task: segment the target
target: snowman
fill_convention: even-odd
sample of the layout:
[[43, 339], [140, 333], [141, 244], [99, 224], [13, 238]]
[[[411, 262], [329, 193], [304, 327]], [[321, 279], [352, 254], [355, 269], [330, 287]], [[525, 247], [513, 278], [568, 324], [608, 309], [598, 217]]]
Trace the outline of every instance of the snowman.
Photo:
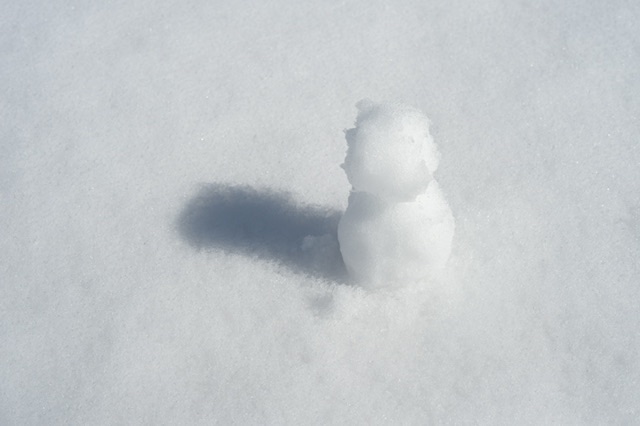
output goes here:
[[454, 220], [450, 208], [433, 176], [438, 166], [439, 152], [429, 132], [429, 122], [426, 116], [414, 108], [396, 104], [386, 105], [363, 100], [356, 105], [359, 110], [355, 128], [345, 131], [348, 148], [343, 168], [352, 187], [347, 209], [338, 225], [338, 239], [343, 259], [350, 276], [365, 288], [395, 287], [434, 277], [443, 270], [450, 255], [454, 230]]

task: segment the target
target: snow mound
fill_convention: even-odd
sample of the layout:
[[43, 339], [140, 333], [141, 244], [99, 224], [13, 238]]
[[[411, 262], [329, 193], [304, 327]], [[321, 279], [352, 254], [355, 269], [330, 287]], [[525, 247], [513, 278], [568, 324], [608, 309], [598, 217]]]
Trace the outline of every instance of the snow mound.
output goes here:
[[346, 131], [348, 150], [343, 167], [352, 186], [348, 207], [339, 224], [338, 235], [341, 253], [350, 276], [366, 288], [394, 286], [430, 277], [442, 270], [449, 258], [454, 230], [454, 221], [450, 208], [433, 176], [439, 161], [439, 153], [428, 128], [429, 122], [426, 116], [414, 108], [396, 104], [386, 105], [365, 100], [358, 103], [359, 112], [355, 128]]

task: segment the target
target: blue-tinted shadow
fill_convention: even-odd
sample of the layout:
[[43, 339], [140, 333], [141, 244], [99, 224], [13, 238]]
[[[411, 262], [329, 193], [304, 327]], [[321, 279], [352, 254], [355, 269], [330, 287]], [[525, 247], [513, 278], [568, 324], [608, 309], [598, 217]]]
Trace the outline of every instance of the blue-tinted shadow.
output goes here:
[[287, 193], [241, 186], [222, 184], [210, 184], [204, 186], [187, 204], [178, 219], [178, 229], [184, 240], [196, 249], [210, 249], [276, 261], [296, 272], [340, 282], [345, 282], [346, 273], [337, 241], [337, 226], [341, 215], [339, 211], [313, 206], [300, 205]]

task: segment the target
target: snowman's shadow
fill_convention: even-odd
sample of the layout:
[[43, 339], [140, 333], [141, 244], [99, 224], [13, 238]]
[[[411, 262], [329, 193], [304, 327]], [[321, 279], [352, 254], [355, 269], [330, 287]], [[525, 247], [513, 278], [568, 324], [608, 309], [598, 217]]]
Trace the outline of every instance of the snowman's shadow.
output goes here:
[[202, 186], [198, 193], [189, 201], [179, 216], [177, 224], [180, 236], [195, 249], [210, 249], [276, 261], [297, 273], [302, 273], [334, 281], [345, 282], [346, 273], [337, 242], [337, 225], [341, 215], [339, 211], [313, 206], [306, 206], [297, 204], [288, 193], [224, 184], [209, 184]]

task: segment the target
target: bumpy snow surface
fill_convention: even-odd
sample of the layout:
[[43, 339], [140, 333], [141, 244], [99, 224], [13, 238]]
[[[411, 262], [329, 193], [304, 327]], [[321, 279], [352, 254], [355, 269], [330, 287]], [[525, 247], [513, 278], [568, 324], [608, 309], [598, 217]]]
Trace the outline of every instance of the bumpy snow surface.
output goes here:
[[428, 129], [428, 119], [417, 110], [401, 105], [377, 105], [367, 100], [358, 103], [359, 111], [356, 127], [346, 132], [348, 150], [343, 167], [352, 186], [347, 208], [338, 225], [338, 238], [342, 257], [349, 274], [358, 284], [369, 288], [411, 285], [422, 279], [435, 277], [443, 270], [450, 255], [455, 223], [450, 208], [433, 176], [439, 164], [439, 153]]
[[[139, 424], [634, 424], [640, 416], [640, 111], [640, 1], [593, 1], [351, 0], [250, 2], [246, 1], [92, 0], [84, 1], [0, 1], [0, 425]], [[414, 106], [431, 118], [430, 132], [442, 155], [434, 175], [457, 224], [445, 272], [422, 285], [370, 291], [350, 282], [341, 259], [336, 233], [352, 187], [341, 167], [346, 154], [344, 129], [353, 128], [354, 103], [363, 98]]]

